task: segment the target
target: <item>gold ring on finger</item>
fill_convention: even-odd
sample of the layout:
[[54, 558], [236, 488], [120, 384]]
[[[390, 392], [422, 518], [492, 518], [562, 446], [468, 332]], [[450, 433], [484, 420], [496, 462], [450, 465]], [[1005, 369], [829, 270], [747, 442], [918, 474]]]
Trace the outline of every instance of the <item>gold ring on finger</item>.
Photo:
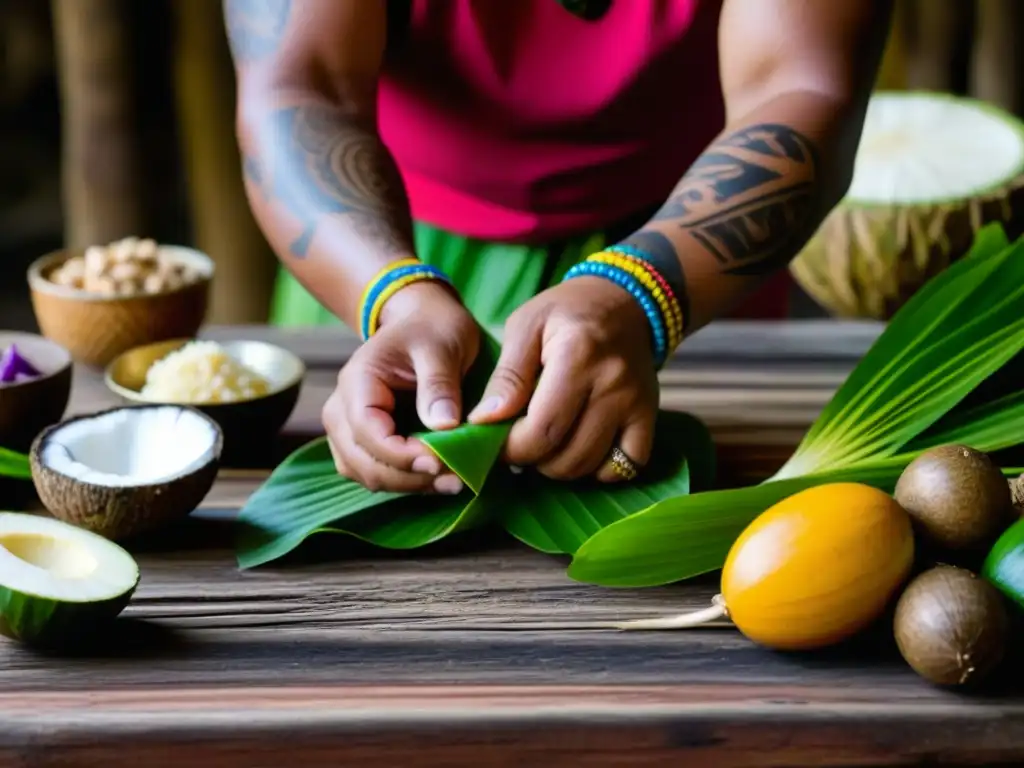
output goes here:
[[610, 456], [610, 462], [613, 470], [622, 480], [630, 481], [636, 478], [639, 472], [637, 465], [620, 447], [616, 446], [612, 448]]

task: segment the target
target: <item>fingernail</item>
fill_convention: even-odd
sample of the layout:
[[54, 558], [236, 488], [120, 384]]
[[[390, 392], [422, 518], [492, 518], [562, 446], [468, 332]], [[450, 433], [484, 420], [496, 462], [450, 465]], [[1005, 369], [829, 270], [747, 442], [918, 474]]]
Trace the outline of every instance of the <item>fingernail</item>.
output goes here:
[[503, 402], [502, 398], [498, 396], [491, 396], [483, 401], [474, 409], [473, 414], [474, 417], [485, 416], [498, 410]]
[[436, 479], [433, 485], [435, 491], [441, 494], [448, 495], [456, 495], [461, 492], [464, 486], [459, 476], [453, 475], [445, 475]]
[[414, 472], [431, 475], [436, 475], [440, 473], [441, 469], [441, 463], [435, 456], [420, 456], [413, 460], [412, 467]]
[[443, 399], [434, 402], [430, 408], [429, 415], [432, 422], [436, 424], [443, 424], [457, 422], [458, 418], [457, 410], [452, 400]]

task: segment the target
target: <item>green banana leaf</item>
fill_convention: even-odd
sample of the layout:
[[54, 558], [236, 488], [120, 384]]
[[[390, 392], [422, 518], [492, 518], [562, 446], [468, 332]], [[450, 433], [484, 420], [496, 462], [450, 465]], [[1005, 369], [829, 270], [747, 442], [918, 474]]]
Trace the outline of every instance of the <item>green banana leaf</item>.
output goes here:
[[767, 482], [750, 488], [694, 494], [662, 501], [639, 513], [604, 527], [578, 549], [568, 571], [572, 579], [609, 586], [652, 586], [683, 580], [721, 567], [730, 544], [754, 518], [772, 504], [807, 486], [850, 479], [890, 490], [904, 467], [924, 449], [955, 440], [989, 452], [1024, 443], [1024, 403], [1019, 392], [957, 411], [958, 405], [987, 378], [1024, 350], [1024, 239], [1010, 246], [998, 225], [991, 225], [980, 232], [971, 253], [934, 278], [901, 309], [823, 411], [787, 464]]
[[533, 549], [550, 554], [573, 554], [584, 542], [603, 528], [661, 500], [688, 494], [695, 488], [710, 488], [714, 478], [714, 446], [708, 429], [701, 421], [686, 413], [664, 411], [659, 414], [651, 462], [645, 470], [643, 482], [613, 485], [591, 481], [555, 482], [536, 474], [513, 475], [506, 470], [500, 473], [493, 492], [487, 495], [488, 506], [500, 519], [506, 531]]
[[[242, 569], [260, 566], [290, 553], [311, 535], [322, 533], [347, 534], [386, 549], [410, 549], [425, 546], [454, 533], [486, 524], [502, 525], [511, 535], [540, 551], [570, 555], [603, 526], [637, 512], [661, 500], [689, 493], [691, 483], [702, 488], [711, 487], [715, 468], [713, 443], [705, 425], [689, 414], [663, 411], [657, 419], [653, 457], [642, 478], [627, 484], [601, 484], [594, 481], [557, 482], [531, 472], [517, 474], [497, 462], [512, 423], [496, 425], [463, 425], [455, 429], [435, 432], [412, 430], [466, 485], [457, 496], [373, 492], [337, 474], [325, 437], [316, 439], [287, 457], [251, 497], [239, 513], [236, 558]], [[478, 401], [501, 348], [488, 336], [486, 348], [465, 381], [466, 410]]]
[[[665, 585], [720, 569], [732, 545], [742, 530], [765, 509], [802, 490], [825, 483], [838, 482], [860, 482], [891, 493], [910, 458], [903, 457], [899, 460], [890, 460], [824, 473], [767, 482], [745, 488], [715, 491], [666, 500], [643, 512], [642, 525], [626, 520], [609, 526], [587, 541], [577, 552], [568, 569], [568, 575], [577, 581], [609, 587], [635, 588]], [[1020, 475], [1020, 468], [1003, 469], [1005, 477]], [[664, 542], [655, 547], [654, 541]]]
[[31, 479], [32, 475], [28, 456], [4, 448], [0, 448], [0, 477], [5, 477], [15, 479]]

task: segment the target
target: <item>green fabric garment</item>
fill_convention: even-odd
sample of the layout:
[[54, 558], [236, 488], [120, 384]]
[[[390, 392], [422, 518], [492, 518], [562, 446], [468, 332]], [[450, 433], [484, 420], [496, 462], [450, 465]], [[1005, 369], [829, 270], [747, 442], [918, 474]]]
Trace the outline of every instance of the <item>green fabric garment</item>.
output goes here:
[[[606, 240], [604, 232], [541, 246], [534, 246], [485, 241], [459, 236], [423, 223], [415, 223], [415, 242], [417, 258], [442, 270], [453, 282], [466, 305], [482, 326], [499, 328], [511, 312], [541, 291], [557, 283], [571, 266], [604, 247]], [[342, 322], [321, 304], [285, 269], [280, 268], [271, 307], [270, 324], [283, 327], [336, 325]]]

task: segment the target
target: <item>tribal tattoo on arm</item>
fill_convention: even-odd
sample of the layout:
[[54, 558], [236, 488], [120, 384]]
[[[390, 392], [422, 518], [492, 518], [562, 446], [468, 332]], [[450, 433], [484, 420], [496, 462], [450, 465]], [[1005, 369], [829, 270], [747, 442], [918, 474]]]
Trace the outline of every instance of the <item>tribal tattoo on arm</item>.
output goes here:
[[[347, 223], [366, 245], [385, 258], [412, 251], [412, 223], [404, 185], [393, 158], [378, 136], [372, 114], [359, 114], [351, 105], [334, 102], [324, 95], [311, 93], [298, 97], [268, 93], [260, 96], [260, 105], [249, 113], [255, 116], [248, 120], [250, 140], [242, 159], [243, 173], [251, 186], [300, 222], [301, 233], [288, 244], [288, 252], [299, 260], [309, 255], [314, 237], [326, 217]], [[225, 18], [232, 54], [241, 69], [268, 61], [281, 50], [293, 8], [293, 0], [224, 0]]]
[[818, 154], [812, 142], [793, 128], [780, 124], [766, 123], [743, 128], [714, 143], [692, 166], [652, 221], [675, 224], [690, 234], [716, 261], [722, 273], [736, 276], [759, 277], [769, 274], [788, 263], [817, 226], [819, 206], [817, 190]]
[[[793, 128], [778, 123], [764, 123], [738, 129], [713, 143], [693, 164], [667, 200], [645, 225], [622, 242], [639, 250], [670, 285], [680, 303], [687, 332], [703, 323], [752, 284], [789, 263], [820, 222], [822, 202], [818, 182], [818, 153], [811, 141]], [[701, 253], [710, 258], [702, 263], [692, 260]], [[724, 276], [744, 278], [734, 283]], [[697, 309], [698, 318], [692, 315], [691, 308]]]
[[359, 236], [383, 256], [413, 252], [411, 217], [402, 179], [393, 159], [373, 128], [347, 114], [342, 108], [323, 101], [279, 108], [269, 113], [258, 130], [264, 163], [258, 165], [249, 157], [246, 163], [247, 171], [257, 179], [264, 194], [285, 207], [302, 224], [302, 232], [288, 247], [295, 258], [306, 258], [318, 226], [325, 216], [344, 216]]

